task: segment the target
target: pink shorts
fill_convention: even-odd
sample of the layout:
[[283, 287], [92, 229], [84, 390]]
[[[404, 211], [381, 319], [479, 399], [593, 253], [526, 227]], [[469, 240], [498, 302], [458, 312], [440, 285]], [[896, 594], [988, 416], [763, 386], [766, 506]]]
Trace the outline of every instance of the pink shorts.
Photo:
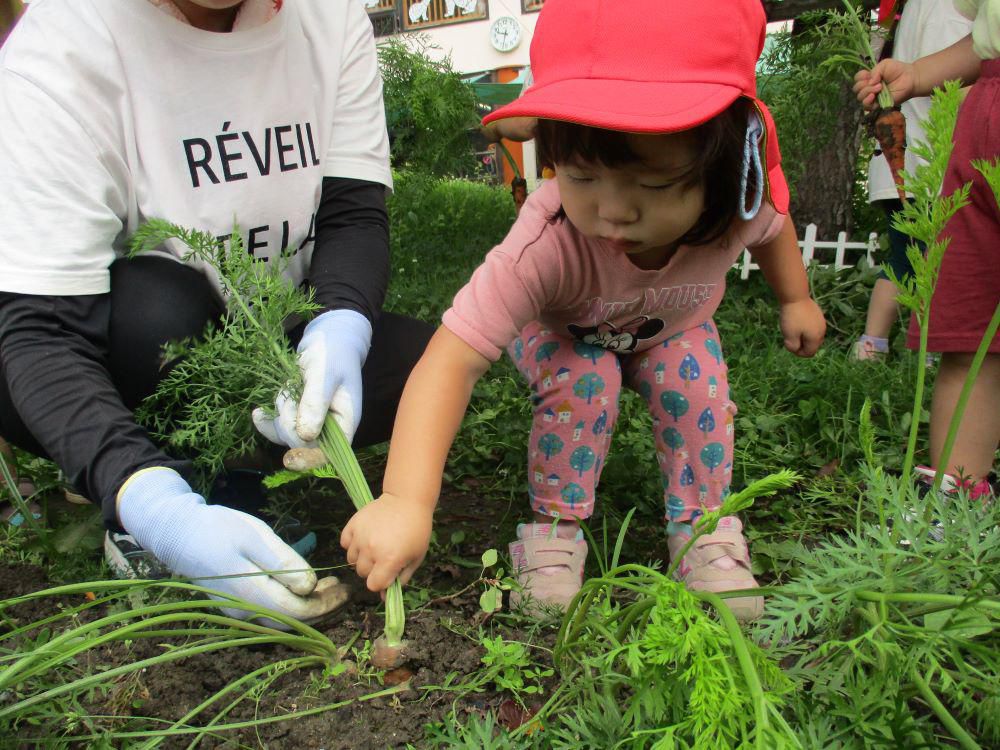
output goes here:
[[[955, 145], [943, 183], [943, 194], [948, 195], [965, 183], [972, 182], [969, 205], [959, 210], [945, 228], [943, 235], [952, 239], [945, 252], [939, 278], [930, 307], [929, 352], [975, 352], [1000, 299], [1000, 211], [996, 198], [983, 177], [970, 163], [977, 159], [995, 160], [1000, 154], [1000, 59], [983, 61], [979, 80], [972, 88], [960, 111], [954, 135]], [[915, 317], [911, 321], [907, 345], [913, 350], [919, 347], [919, 331]], [[1000, 336], [994, 336], [989, 352], [1000, 352]]]

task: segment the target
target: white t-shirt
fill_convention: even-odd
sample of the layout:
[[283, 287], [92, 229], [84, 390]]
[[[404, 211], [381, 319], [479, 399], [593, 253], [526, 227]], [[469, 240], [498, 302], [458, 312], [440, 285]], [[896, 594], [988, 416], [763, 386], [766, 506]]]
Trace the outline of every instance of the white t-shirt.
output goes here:
[[[109, 292], [109, 266], [138, 225], [151, 216], [226, 237], [237, 222], [248, 250], [263, 261], [279, 257], [283, 247], [293, 256], [287, 273], [297, 284], [307, 273], [312, 252], [313, 224], [324, 176], [355, 178], [392, 186], [381, 86], [371, 23], [358, 0], [285, 0], [281, 11], [265, 25], [226, 34], [208, 32], [186, 25], [141, 0], [35, 0], [0, 52], [0, 160], [5, 195], [0, 204], [0, 291], [61, 296]], [[181, 247], [168, 245], [164, 251], [177, 256]]]
[[954, 0], [955, 7], [967, 18], [974, 21], [972, 32], [973, 38], [973, 49], [982, 60], [1000, 58], [1000, 0]]
[[[909, 0], [905, 6], [896, 31], [892, 57], [903, 62], [910, 62], [948, 47], [969, 34], [973, 24], [957, 11], [952, 3], [940, 0]], [[906, 121], [906, 134], [905, 169], [911, 173], [924, 162], [912, 149], [913, 145], [926, 140], [923, 124], [926, 120], [931, 106], [931, 97], [915, 97], [900, 105]], [[887, 160], [881, 154], [874, 156], [869, 166], [869, 201], [899, 198], [896, 189]]]

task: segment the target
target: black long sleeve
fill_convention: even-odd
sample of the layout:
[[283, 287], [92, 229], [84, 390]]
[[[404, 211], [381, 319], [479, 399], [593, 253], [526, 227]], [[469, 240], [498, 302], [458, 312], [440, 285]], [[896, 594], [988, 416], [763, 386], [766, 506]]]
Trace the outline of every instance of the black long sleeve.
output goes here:
[[176, 461], [156, 447], [135, 420], [113, 384], [108, 368], [108, 334], [111, 304], [110, 294], [73, 296], [40, 296], [0, 292], [0, 358], [12, 401], [23, 424], [51, 459], [57, 463], [74, 486], [102, 505], [106, 522], [116, 527], [115, 498], [122, 483], [134, 472], [147, 466], [167, 466], [184, 472], [189, 468], [186, 462]]
[[[0, 292], [0, 367], [16, 417], [40, 448], [56, 463], [78, 489], [103, 506], [106, 522], [116, 526], [115, 497], [123, 481], [136, 471], [147, 466], [166, 466], [188, 474], [190, 463], [173, 459], [152, 443], [145, 431], [137, 425], [110, 373], [119, 371], [109, 366], [112, 295], [46, 296]], [[373, 182], [325, 177], [316, 223], [316, 244], [310, 275], [319, 303], [330, 309], [352, 309], [366, 316], [374, 324], [378, 319], [389, 276], [388, 222], [383, 186]], [[150, 292], [145, 286], [135, 293], [141, 298], [126, 304], [133, 317], [142, 306], [141, 296]], [[120, 352], [126, 358], [137, 353]]]
[[310, 272], [310, 282], [315, 290], [317, 302], [327, 309], [349, 309], [361, 313], [374, 324], [379, 316], [388, 284], [390, 268], [388, 218], [385, 201], [385, 187], [378, 183], [353, 179], [328, 177], [323, 180], [322, 194], [316, 220], [316, 237]]

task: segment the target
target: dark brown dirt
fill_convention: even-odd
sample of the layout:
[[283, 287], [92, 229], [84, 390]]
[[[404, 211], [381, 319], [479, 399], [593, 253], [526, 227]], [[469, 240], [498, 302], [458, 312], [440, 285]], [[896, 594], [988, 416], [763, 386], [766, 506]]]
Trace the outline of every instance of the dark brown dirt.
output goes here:
[[[505, 503], [483, 504], [479, 498], [452, 490], [444, 494], [437, 516], [438, 543], [415, 578], [410, 590], [427, 590], [430, 603], [408, 614], [407, 638], [411, 645], [405, 672], [387, 675], [389, 682], [410, 676], [410, 690], [387, 697], [353, 703], [324, 713], [226, 733], [203, 740], [201, 747], [322, 748], [326, 750], [422, 746], [426, 723], [445, 720], [454, 707], [460, 716], [497, 709], [505, 697], [489, 691], [466, 694], [424, 688], [456, 683], [479, 670], [482, 650], [476, 637], [481, 625], [488, 630], [494, 625], [479, 610], [480, 585], [454, 595], [479, 577], [479, 556], [491, 546], [500, 549], [510, 536], [522, 508], [508, 508]], [[111, 689], [95, 694], [85, 710], [94, 716], [118, 717], [95, 720], [96, 726], [124, 730], [156, 727], [148, 718], [174, 721], [224, 686], [254, 670], [301, 653], [273, 648], [232, 648], [151, 669], [116, 683]], [[225, 716], [228, 723], [278, 715], [363, 697], [384, 688], [374, 673], [366, 673], [346, 674], [327, 679], [319, 667], [294, 671], [278, 678], [254, 699], [245, 700]], [[379, 636], [382, 624], [377, 597], [364, 590], [349, 568], [332, 571], [346, 581], [358, 582], [352, 600], [318, 627], [338, 646], [353, 642], [356, 649]], [[345, 561], [337, 542], [341, 525], [351, 513], [347, 498], [313, 497], [309, 505], [329, 508], [327, 513], [309, 512], [311, 524], [320, 537], [320, 547], [310, 560], [316, 565], [343, 566]], [[166, 639], [156, 638], [89, 651], [84, 666], [106, 669], [162, 653]], [[38, 590], [49, 584], [41, 567], [0, 565], [0, 590], [4, 598]], [[59, 603], [49, 599], [22, 604], [12, 614], [20, 624], [52, 613]], [[503, 633], [509, 639], [530, 637], [524, 631], [505, 623]], [[554, 641], [554, 627], [531, 636], [534, 641]], [[185, 747], [188, 741], [166, 742], [160, 747]], [[213, 714], [210, 709], [197, 724], [207, 722]], [[290, 503], [292, 514], [301, 501]], [[85, 619], [101, 614], [92, 609]]]

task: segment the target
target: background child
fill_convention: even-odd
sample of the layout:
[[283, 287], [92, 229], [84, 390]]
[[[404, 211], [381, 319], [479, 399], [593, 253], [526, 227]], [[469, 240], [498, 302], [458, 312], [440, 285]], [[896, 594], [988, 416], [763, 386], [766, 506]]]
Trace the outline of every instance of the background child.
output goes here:
[[[923, 467], [917, 470], [931, 478], [939, 468], [950, 472], [941, 485], [948, 490], [963, 482], [975, 498], [991, 492], [987, 479], [1000, 438], [1000, 337], [994, 337], [973, 390], [947, 467], [939, 466], [938, 461], [960, 393], [975, 352], [1000, 299], [1000, 220], [996, 200], [984, 178], [971, 164], [976, 159], [996, 160], [1000, 155], [1000, 29], [1000, 0], [955, 0], [955, 8], [973, 22], [972, 33], [944, 50], [909, 63], [887, 58], [869, 71], [859, 71], [854, 88], [861, 103], [870, 107], [882, 85], [888, 85], [896, 103], [929, 94], [946, 80], [959, 80], [966, 84], [976, 82], [961, 108], [954, 135], [955, 144], [943, 184], [943, 194], [949, 194], [968, 181], [972, 183], [969, 205], [957, 212], [942, 234], [950, 238], [930, 308], [928, 351], [943, 353], [934, 389], [930, 425], [931, 469]], [[920, 340], [915, 320], [911, 320], [908, 347], [916, 349]]]
[[[883, 50], [882, 57], [910, 62], [943, 49], [969, 34], [972, 23], [955, 9], [952, 3], [938, 0], [907, 0], [893, 34], [892, 49]], [[876, 151], [869, 166], [869, 201], [880, 205], [887, 216], [888, 254], [885, 262], [899, 279], [912, 275], [912, 269], [906, 254], [910, 239], [893, 227], [894, 215], [903, 208], [889, 165], [881, 151]], [[855, 344], [854, 355], [857, 360], [881, 359], [889, 350], [889, 336], [899, 316], [896, 287], [883, 269], [873, 288], [868, 308], [864, 333]], [[906, 121], [905, 169], [912, 174], [924, 161], [914, 153], [913, 144], [925, 142], [924, 126], [931, 104], [930, 97], [915, 97], [901, 104], [901, 109]]]
[[[733, 458], [733, 414], [720, 340], [712, 320], [724, 290], [726, 272], [745, 247], [750, 247], [781, 304], [781, 328], [787, 348], [804, 357], [815, 353], [826, 331], [822, 313], [810, 296], [793, 225], [786, 215], [788, 198], [772, 119], [755, 94], [755, 64], [764, 39], [765, 15], [758, 0], [691, 3], [684, 0], [636, 0], [624, 14], [618, 0], [548, 0], [539, 17], [530, 54], [535, 83], [521, 98], [486, 118], [538, 117], [537, 142], [542, 162], [555, 165], [556, 178], [532, 193], [507, 238], [491, 253], [458, 295], [408, 382], [395, 425], [382, 497], [352, 517], [341, 537], [348, 559], [372, 590], [382, 590], [398, 575], [406, 582], [426, 553], [445, 460], [477, 380], [507, 347], [531, 388], [535, 415], [528, 448], [532, 523], [521, 524], [510, 555], [525, 591], [541, 602], [565, 605], [581, 585], [587, 548], [578, 524], [593, 511], [595, 491], [614, 430], [622, 385], [642, 393], [652, 413], [667, 508], [669, 552], [674, 556], [691, 535], [691, 522], [707, 508], [717, 508], [728, 492]], [[679, 576], [694, 589], [726, 590], [756, 587], [739, 519], [727, 516], [713, 535], [702, 537], [679, 565]], [[753, 596], [727, 600], [736, 614], [749, 618], [760, 613], [763, 600]]]

